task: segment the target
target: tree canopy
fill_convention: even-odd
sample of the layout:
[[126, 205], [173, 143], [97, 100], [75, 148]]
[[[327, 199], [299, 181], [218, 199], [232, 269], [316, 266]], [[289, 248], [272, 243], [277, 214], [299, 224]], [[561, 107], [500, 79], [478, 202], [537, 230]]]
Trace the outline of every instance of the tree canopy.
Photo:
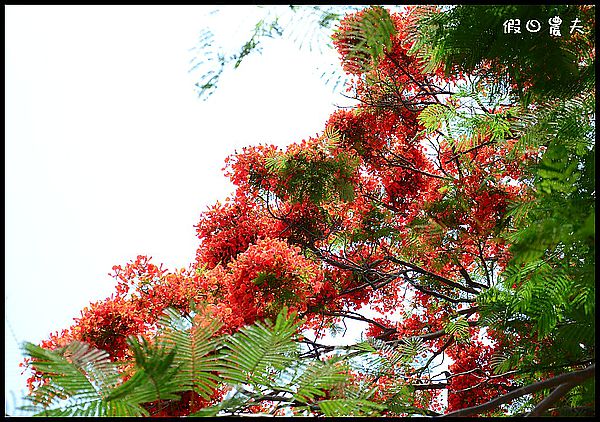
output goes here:
[[[252, 145], [227, 157], [225, 173], [237, 187], [234, 195], [202, 212], [196, 230], [199, 242], [195, 260], [187, 269], [167, 270], [144, 256], [113, 268], [115, 294], [84, 309], [73, 325], [38, 345], [25, 344], [30, 368], [31, 408], [43, 415], [108, 415], [205, 416], [256, 413], [284, 415], [438, 416], [595, 415], [595, 7], [586, 5], [414, 7], [395, 12], [373, 5], [327, 21], [338, 23], [332, 39], [349, 82], [346, 92], [358, 105], [333, 112], [320, 134], [282, 148], [270, 145]], [[341, 334], [346, 320], [362, 322], [366, 327], [360, 338], [341, 345], [330, 338]], [[539, 19], [543, 30], [506, 33], [502, 23], [517, 18], [523, 23]], [[562, 19], [561, 36], [549, 34], [547, 22], [558, 15]]]

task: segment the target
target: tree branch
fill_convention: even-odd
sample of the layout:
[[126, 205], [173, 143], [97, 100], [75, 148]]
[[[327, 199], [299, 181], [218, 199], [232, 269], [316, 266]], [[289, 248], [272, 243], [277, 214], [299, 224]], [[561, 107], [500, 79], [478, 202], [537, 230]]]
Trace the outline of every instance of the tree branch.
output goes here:
[[414, 389], [415, 390], [427, 390], [440, 389], [444, 389], [448, 388], [448, 384], [444, 382], [440, 382], [442, 383], [419, 384], [410, 384]]
[[338, 312], [332, 311], [325, 311], [320, 313], [321, 315], [348, 318], [372, 324], [384, 330], [389, 330], [393, 328], [388, 327], [372, 319], [370, 319], [358, 313], [350, 311], [342, 311]]
[[403, 168], [412, 171], [431, 177], [440, 179], [445, 180], [454, 180], [450, 177], [438, 175], [421, 170], [415, 167], [414, 164], [404, 157], [395, 153], [391, 149], [387, 148], [386, 149], [396, 160], [382, 156], [383, 160], [391, 166]]
[[583, 370], [562, 374], [550, 379], [532, 384], [515, 390], [487, 402], [483, 404], [451, 412], [444, 415], [453, 417], [458, 416], [466, 416], [479, 414], [485, 411], [493, 409], [502, 404], [510, 402], [514, 399], [534, 392], [566, 383], [573, 384], [578, 384], [594, 376], [595, 374], [595, 364], [593, 364]]
[[547, 410], [557, 401], [569, 391], [576, 386], [576, 384], [570, 383], [565, 383], [560, 385], [549, 395], [536, 405], [534, 409], [528, 414], [525, 416], [540, 416]]
[[445, 165], [452, 161], [456, 159], [461, 155], [464, 155], [474, 151], [485, 146], [487, 146], [495, 143], [498, 142], [494, 140], [492, 141], [488, 141], [470, 148], [464, 151], [460, 151], [456, 153], [445, 161]]
[[441, 293], [428, 289], [417, 284], [409, 278], [405, 277], [405, 280], [412, 286], [416, 289], [424, 293], [437, 298], [453, 303], [457, 304], [462, 303], [472, 303], [476, 300], [455, 299]]
[[432, 355], [428, 360], [424, 366], [418, 369], [415, 373], [420, 374], [421, 374], [426, 370], [436, 357], [440, 355], [442, 353], [451, 345], [454, 340], [454, 336], [452, 335], [451, 335], [444, 345], [438, 350], [432, 354]]
[[447, 278], [431, 272], [415, 264], [410, 263], [399, 259], [392, 256], [386, 256], [385, 259], [395, 263], [401, 265], [408, 267], [414, 271], [423, 275], [429, 276], [440, 282], [449, 286], [457, 288], [465, 292], [473, 294], [479, 293], [474, 289], [470, 287], [464, 286], [451, 280]]
[[488, 286], [486, 287], [491, 287], [492, 281], [493, 281], [487, 266], [485, 260], [483, 253], [483, 249], [481, 243], [477, 242], [478, 251], [479, 255], [478, 255], [482, 263], [484, 270]]

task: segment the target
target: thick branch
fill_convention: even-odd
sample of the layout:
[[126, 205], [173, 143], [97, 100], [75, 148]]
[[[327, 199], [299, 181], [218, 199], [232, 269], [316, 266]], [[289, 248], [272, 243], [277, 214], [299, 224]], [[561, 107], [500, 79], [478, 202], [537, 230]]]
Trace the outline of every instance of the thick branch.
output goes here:
[[476, 300], [455, 299], [441, 293], [430, 290], [417, 284], [408, 278], [406, 277], [406, 281], [410, 284], [416, 289], [424, 293], [437, 298], [453, 303], [457, 304], [462, 303], [472, 303]]
[[480, 288], [484, 288], [488, 287], [484, 285], [474, 281], [464, 267], [460, 262], [456, 262], [459, 266], [459, 271], [465, 280], [468, 286], [474, 286]]
[[483, 404], [451, 412], [443, 416], [466, 416], [479, 414], [485, 411], [493, 409], [502, 404], [507, 403], [516, 398], [538, 391], [567, 383], [574, 385], [582, 382], [594, 376], [595, 374], [595, 363], [582, 370], [563, 374], [556, 377], [529, 385], [515, 390], [487, 402]]
[[[388, 284], [398, 278], [405, 275], [405, 272], [393, 273], [382, 272], [370, 267], [362, 266], [351, 261], [346, 258], [341, 258], [350, 263], [345, 263], [327, 256], [319, 249], [313, 246], [308, 246], [309, 250], [315, 254], [318, 258], [327, 263], [338, 268], [353, 271], [351, 272], [362, 274], [366, 282], [360, 285], [349, 288], [344, 290], [339, 293], [341, 295], [346, 295], [356, 291], [361, 290], [367, 287], [371, 287], [375, 290], [380, 288]], [[380, 261], [375, 262], [379, 263]], [[370, 264], [374, 265], [375, 263]]]
[[557, 401], [569, 391], [576, 386], [576, 384], [570, 383], [565, 383], [560, 385], [549, 395], [540, 402], [535, 407], [527, 416], [540, 416], [547, 410]]
[[417, 85], [421, 91], [427, 95], [431, 95], [435, 101], [441, 104], [441, 101], [435, 96], [435, 92], [432, 92], [425, 88], [426, 85], [416, 80], [412, 74], [408, 71], [393, 57], [389, 53], [385, 53], [386, 58], [387, 58], [400, 70], [411, 79], [413, 83]]
[[[447, 334], [445, 330], [446, 329], [443, 329], [438, 331], [411, 337], [414, 338], [418, 337], [424, 341], [434, 340], [443, 336]], [[476, 321], [468, 321], [469, 326], [475, 326], [479, 323]], [[397, 339], [399, 340], [394, 340], [390, 342], [394, 344], [402, 342], [405, 339]]]
[[457, 288], [463, 291], [468, 293], [477, 294], [478, 292], [474, 289], [470, 287], [464, 286], [451, 280], [447, 278], [431, 272], [415, 264], [410, 263], [399, 259], [392, 256], [386, 256], [385, 259], [395, 263], [401, 265], [411, 268], [412, 270], [423, 275], [429, 276], [440, 282], [449, 286]]

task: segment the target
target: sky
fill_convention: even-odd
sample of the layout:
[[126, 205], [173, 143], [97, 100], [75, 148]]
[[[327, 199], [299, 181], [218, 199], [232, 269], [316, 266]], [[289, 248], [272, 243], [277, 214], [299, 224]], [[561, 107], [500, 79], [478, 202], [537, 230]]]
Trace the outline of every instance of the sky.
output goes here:
[[321, 133], [328, 116], [345, 100], [323, 81], [316, 67], [334, 53], [301, 50], [289, 40], [266, 41], [262, 55], [250, 56], [237, 70], [225, 72], [218, 90], [206, 102], [199, 99], [193, 86], [199, 75], [190, 71], [200, 33], [206, 26], [213, 26], [217, 41], [231, 46], [244, 39], [263, 11], [251, 6], [223, 6], [215, 15], [208, 6], [19, 6], [5, 6], [5, 406], [11, 411], [27, 388], [18, 364], [23, 360], [18, 345], [25, 341], [36, 343], [48, 337], [49, 333], [69, 327], [85, 305], [111, 295], [116, 282], [108, 275], [113, 265], [122, 265], [143, 253], [170, 270], [188, 266], [194, 259], [198, 242], [194, 229], [201, 212], [218, 200], [223, 201], [233, 189], [222, 173], [225, 157], [244, 146], [266, 142], [284, 146]]

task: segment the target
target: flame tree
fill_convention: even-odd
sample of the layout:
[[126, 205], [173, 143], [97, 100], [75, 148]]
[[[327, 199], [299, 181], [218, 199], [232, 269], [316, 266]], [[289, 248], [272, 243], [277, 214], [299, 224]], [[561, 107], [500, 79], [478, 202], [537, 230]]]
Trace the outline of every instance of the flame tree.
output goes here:
[[[395, 14], [376, 6], [345, 15], [332, 38], [350, 82], [346, 92], [358, 105], [332, 113], [321, 134], [281, 148], [269, 145], [249, 146], [227, 158], [225, 172], [237, 188], [234, 195], [204, 211], [195, 229], [200, 241], [195, 260], [188, 269], [170, 271], [142, 256], [112, 270], [117, 283], [115, 294], [84, 309], [73, 325], [38, 345], [28, 344], [31, 401], [42, 414], [137, 415], [209, 415], [259, 412], [282, 415], [593, 415], [594, 409], [595, 337], [594, 237], [595, 9], [591, 6], [463, 6], [439, 8], [419, 6]], [[582, 28], [556, 37], [540, 33], [504, 34], [501, 23], [510, 18], [547, 20], [558, 14], [565, 23], [577, 21]], [[350, 319], [366, 324], [362, 338], [351, 345], [337, 346], [325, 335]]]

